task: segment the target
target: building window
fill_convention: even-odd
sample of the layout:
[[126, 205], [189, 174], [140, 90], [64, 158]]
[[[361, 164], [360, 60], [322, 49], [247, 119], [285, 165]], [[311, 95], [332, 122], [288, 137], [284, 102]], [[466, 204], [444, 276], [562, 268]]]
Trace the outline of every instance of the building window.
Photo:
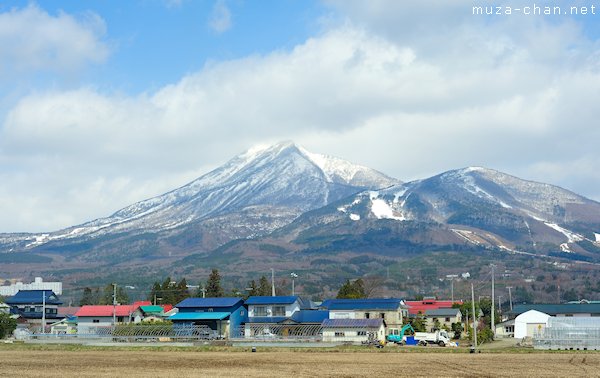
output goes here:
[[266, 306], [255, 306], [254, 309], [254, 316], [267, 316], [267, 310]]
[[100, 323], [100, 320], [98, 319], [94, 319], [93, 318], [92, 323]]
[[385, 313], [380, 313], [380, 317], [381, 319], [385, 319]]
[[365, 319], [369, 319], [370, 317], [370, 313], [366, 312], [368, 313], [365, 313]]
[[358, 331], [357, 334], [359, 336], [366, 336], [367, 334], [367, 332], [365, 331]]
[[345, 332], [335, 332], [335, 337], [345, 337]]
[[244, 316], [244, 310], [241, 310], [240, 313], [241, 316]]
[[445, 320], [445, 322], [450, 322], [450, 318], [448, 317], [446, 317]]
[[213, 312], [213, 308], [208, 308], [207, 312], [208, 311], [209, 312]]
[[272, 309], [272, 315], [275, 316], [285, 316], [285, 306], [273, 306]]

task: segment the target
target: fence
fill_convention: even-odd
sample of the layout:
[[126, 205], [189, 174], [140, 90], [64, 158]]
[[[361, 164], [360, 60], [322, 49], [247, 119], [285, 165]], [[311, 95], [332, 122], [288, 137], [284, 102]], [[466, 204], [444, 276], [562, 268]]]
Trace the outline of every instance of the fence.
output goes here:
[[533, 336], [533, 344], [534, 348], [539, 349], [567, 350], [600, 350], [600, 318], [594, 317], [552, 317], [548, 319], [547, 327], [535, 332]]

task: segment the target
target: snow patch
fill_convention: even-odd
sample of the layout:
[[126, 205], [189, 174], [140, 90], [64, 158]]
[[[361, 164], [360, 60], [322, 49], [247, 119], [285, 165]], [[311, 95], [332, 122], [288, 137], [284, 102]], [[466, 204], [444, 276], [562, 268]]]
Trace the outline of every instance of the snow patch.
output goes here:
[[360, 215], [352, 213], [349, 216], [351, 220], [355, 221], [359, 221], [361, 219]]
[[598, 233], [594, 233], [596, 241], [596, 243], [600, 243], [600, 234]]
[[567, 237], [568, 241], [568, 243], [573, 243], [584, 240], [583, 236], [566, 229], [561, 227], [556, 224], [547, 222], [544, 222], [545, 225], [561, 233]]
[[382, 199], [372, 199], [372, 205], [371, 210], [374, 215], [379, 219], [392, 219], [402, 221], [406, 220], [405, 216], [400, 216], [394, 215], [393, 209]]
[[569, 246], [568, 243], [562, 243], [560, 246], [561, 251], [567, 253], [573, 253], [573, 251], [571, 251]]
[[396, 193], [395, 192], [393, 203], [395, 204], [399, 202], [399, 198], [403, 196], [407, 192], [407, 188], [405, 188], [400, 191]]
[[369, 191], [369, 196], [370, 200], [373, 200], [378, 198], [379, 194], [379, 192], [377, 191]]
[[345, 207], [338, 207], [337, 210], [341, 212], [346, 213], [346, 211], [347, 211]]

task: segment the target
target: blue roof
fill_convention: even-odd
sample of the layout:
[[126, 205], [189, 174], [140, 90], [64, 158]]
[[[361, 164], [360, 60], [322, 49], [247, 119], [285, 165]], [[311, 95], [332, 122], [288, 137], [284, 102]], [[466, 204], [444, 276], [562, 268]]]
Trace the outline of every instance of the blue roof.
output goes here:
[[63, 303], [58, 297], [52, 290], [20, 290], [17, 294], [5, 300], [6, 304], [10, 305], [29, 304], [43, 304], [44, 300], [43, 298], [45, 295], [45, 300], [46, 304], [51, 305], [59, 305]]
[[250, 296], [245, 302], [245, 304], [250, 305], [255, 305], [284, 304], [292, 304], [299, 300], [298, 296]]
[[382, 318], [378, 318], [376, 319], [327, 319], [323, 320], [322, 325], [323, 328], [378, 328], [384, 323]]
[[237, 305], [241, 302], [243, 302], [243, 299], [238, 297], [220, 297], [216, 298], [187, 298], [180, 302], [174, 307], [181, 308], [198, 308], [233, 307]]
[[329, 310], [396, 310], [401, 306], [401, 299], [393, 298], [386, 299], [384, 298], [374, 298], [370, 299], [333, 299], [324, 301], [320, 306]]
[[291, 320], [292, 320], [298, 323], [320, 323], [329, 317], [329, 311], [325, 310], [301, 310], [293, 313]]
[[180, 312], [170, 316], [166, 319], [172, 321], [193, 320], [222, 320], [231, 315], [231, 312]]

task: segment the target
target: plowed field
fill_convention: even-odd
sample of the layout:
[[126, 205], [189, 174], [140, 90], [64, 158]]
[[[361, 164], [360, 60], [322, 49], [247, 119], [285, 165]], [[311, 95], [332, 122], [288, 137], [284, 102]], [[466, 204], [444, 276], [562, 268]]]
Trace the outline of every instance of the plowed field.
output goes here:
[[600, 376], [600, 353], [484, 353], [480, 354], [450, 353], [303, 352], [275, 351], [253, 353], [249, 352], [137, 351], [93, 350], [88, 351], [0, 350], [0, 376], [27, 377], [188, 377], [198, 376], [219, 377], [312, 377], [316, 376], [333, 377], [370, 377], [399, 376], [422, 377], [429, 376], [452, 377], [480, 377], [484, 376], [503, 377], [527, 377], [574, 376], [589, 377]]

